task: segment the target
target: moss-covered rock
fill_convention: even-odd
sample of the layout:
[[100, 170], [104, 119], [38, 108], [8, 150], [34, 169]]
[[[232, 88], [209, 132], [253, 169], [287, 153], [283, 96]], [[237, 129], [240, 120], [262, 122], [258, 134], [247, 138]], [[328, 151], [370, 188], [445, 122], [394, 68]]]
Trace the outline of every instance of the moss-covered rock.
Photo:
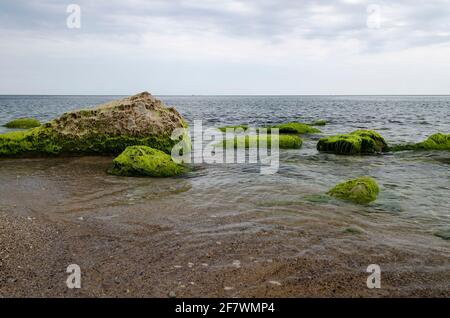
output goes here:
[[37, 119], [29, 118], [20, 118], [11, 121], [5, 124], [4, 127], [9, 128], [24, 129], [28, 129], [37, 127], [41, 126], [41, 124]]
[[450, 134], [437, 133], [430, 136], [429, 138], [422, 142], [415, 144], [397, 145], [390, 148], [391, 151], [415, 150], [450, 150]]
[[118, 157], [114, 159], [112, 168], [108, 170], [108, 173], [120, 176], [137, 176], [160, 177], [170, 177], [179, 175], [187, 171], [187, 167], [176, 163], [172, 160], [171, 156], [161, 151], [145, 146], [129, 146]]
[[[258, 135], [242, 136], [238, 136], [234, 137], [234, 144], [234, 148], [244, 147], [246, 148], [255, 147], [259, 147], [260, 142], [265, 140], [261, 138], [266, 138], [267, 149], [271, 147], [272, 140], [274, 141], [278, 141], [280, 149], [300, 149], [303, 142], [301, 138], [297, 136], [289, 135], [272, 135]], [[224, 140], [222, 144], [225, 148], [228, 143], [233, 141], [229, 140]]]
[[388, 150], [388, 146], [383, 137], [374, 131], [368, 130], [357, 130], [349, 134], [343, 134], [321, 138], [317, 145], [317, 150], [323, 152], [331, 152], [337, 154], [346, 154], [350, 155], [355, 154], [371, 154], [383, 152]]
[[119, 154], [129, 146], [138, 145], [144, 145], [170, 153], [172, 148], [178, 141], [170, 138], [174, 128], [185, 128], [186, 124], [181, 116], [175, 109], [165, 107], [161, 101], [155, 99], [149, 93], [145, 92], [134, 96], [100, 105], [95, 108], [66, 113], [59, 118], [37, 128], [21, 132], [14, 132], [0, 135], [0, 156], [22, 156], [45, 155], [74, 154]]
[[227, 132], [225, 131], [230, 130], [242, 129], [244, 131], [248, 130], [248, 125], [237, 125], [233, 126], [226, 126], [220, 127], [217, 129], [223, 132]]
[[237, 125], [235, 126], [225, 126], [217, 128], [218, 129], [223, 132], [227, 132], [225, 131], [230, 130], [243, 129], [241, 130], [246, 131], [248, 129], [248, 125]]
[[329, 195], [339, 199], [350, 201], [360, 204], [366, 204], [376, 200], [377, 196], [379, 192], [379, 188], [376, 182], [373, 178], [369, 177], [362, 177], [355, 179], [344, 182], [337, 185], [326, 193]]
[[276, 128], [278, 129], [280, 134], [311, 134], [320, 133], [321, 131], [307, 124], [295, 122], [288, 122], [290, 123], [285, 123], [273, 126], [266, 127], [269, 131], [272, 128]]
[[317, 120], [313, 122], [309, 125], [314, 126], [324, 126], [328, 123], [327, 122], [326, 120]]

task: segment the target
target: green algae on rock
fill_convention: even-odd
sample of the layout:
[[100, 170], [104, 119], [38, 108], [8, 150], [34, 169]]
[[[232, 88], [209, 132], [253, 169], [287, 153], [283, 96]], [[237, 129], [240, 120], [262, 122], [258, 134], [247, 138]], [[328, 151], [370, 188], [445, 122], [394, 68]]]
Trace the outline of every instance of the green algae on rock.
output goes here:
[[272, 141], [277, 141], [280, 149], [300, 149], [303, 142], [301, 138], [297, 136], [289, 135], [271, 135], [269, 134], [265, 135], [259, 135], [241, 136], [237, 136], [231, 140], [223, 140], [222, 144], [225, 148], [228, 142], [233, 144], [234, 148], [260, 148], [260, 143], [263, 144], [265, 140], [267, 148], [270, 148], [272, 145]]
[[352, 180], [346, 181], [337, 185], [326, 193], [331, 196], [340, 199], [354, 202], [360, 204], [366, 204], [376, 200], [377, 196], [379, 192], [379, 188], [376, 182], [373, 178], [369, 177], [362, 177]]
[[172, 132], [177, 128], [186, 128], [187, 126], [180, 114], [175, 109], [165, 107], [162, 102], [154, 98], [147, 91], [133, 96], [100, 105], [94, 108], [65, 113], [60, 117], [37, 128], [21, 132], [13, 132], [0, 135], [0, 156], [22, 156], [45, 155], [74, 154], [119, 154], [129, 146], [138, 145], [144, 145], [170, 153], [173, 146], [180, 141], [171, 139]]
[[388, 150], [388, 146], [383, 137], [374, 131], [368, 130], [357, 130], [349, 134], [343, 134], [321, 138], [317, 145], [317, 150], [323, 152], [331, 152], [337, 154], [346, 154], [350, 155], [355, 154], [370, 154], [382, 152]]
[[113, 167], [107, 172], [113, 175], [124, 176], [137, 176], [160, 177], [171, 177], [179, 175], [187, 171], [187, 167], [176, 163], [172, 160], [171, 156], [162, 151], [145, 146], [129, 146], [118, 157], [113, 160]]
[[326, 120], [318, 120], [313, 122], [309, 125], [314, 126], [324, 126], [328, 123], [327, 122]]
[[288, 122], [290, 123], [285, 123], [273, 126], [266, 127], [269, 131], [272, 128], [276, 128], [278, 129], [280, 134], [311, 134], [320, 133], [321, 131], [307, 124], [295, 122]]
[[391, 151], [415, 150], [450, 150], [450, 134], [437, 133], [430, 136], [429, 138], [422, 142], [415, 144], [397, 145], [390, 148]]
[[13, 120], [5, 124], [4, 127], [9, 128], [24, 129], [28, 129], [37, 127], [41, 126], [41, 124], [37, 119], [31, 118], [20, 118]]
[[248, 130], [248, 125], [237, 125], [233, 126], [225, 126], [217, 128], [219, 130], [223, 132], [227, 132], [225, 131], [230, 130], [242, 129], [244, 131]]

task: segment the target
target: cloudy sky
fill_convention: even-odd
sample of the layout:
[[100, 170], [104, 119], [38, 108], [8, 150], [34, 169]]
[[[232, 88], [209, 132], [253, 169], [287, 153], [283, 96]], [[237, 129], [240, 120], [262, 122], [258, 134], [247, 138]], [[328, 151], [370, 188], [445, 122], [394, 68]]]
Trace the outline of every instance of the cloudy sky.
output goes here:
[[[173, 94], [450, 94], [450, 0], [408, 0], [392, 1], [338, 0], [334, 1], [290, 0], [87, 0], [54, 1], [0, 0], [0, 94], [131, 94], [145, 89], [156, 95]], [[72, 28], [77, 22], [76, 16], [66, 10], [69, 4], [78, 4], [81, 10], [80, 28]]]

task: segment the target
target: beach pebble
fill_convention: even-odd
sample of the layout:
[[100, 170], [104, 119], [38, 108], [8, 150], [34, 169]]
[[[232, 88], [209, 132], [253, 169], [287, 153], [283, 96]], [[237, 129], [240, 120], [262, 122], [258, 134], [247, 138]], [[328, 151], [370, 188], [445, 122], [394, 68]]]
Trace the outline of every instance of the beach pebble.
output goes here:
[[176, 296], [176, 293], [173, 291], [171, 291], [168, 293], [168, 297], [173, 298], [177, 297]]
[[277, 281], [272, 280], [268, 282], [273, 285], [279, 286], [283, 285], [281, 283]]
[[194, 263], [190, 262], [187, 264], [189, 268], [192, 268], [194, 265]]
[[239, 268], [240, 268], [241, 264], [242, 263], [238, 260], [234, 260], [232, 264], [234, 267]]
[[209, 265], [206, 263], [205, 263], [200, 264], [204, 267], [208, 267]]
[[229, 291], [235, 289], [233, 287], [225, 286], [224, 289], [225, 291]]
[[179, 269], [183, 267], [180, 265], [174, 265], [174, 268]]

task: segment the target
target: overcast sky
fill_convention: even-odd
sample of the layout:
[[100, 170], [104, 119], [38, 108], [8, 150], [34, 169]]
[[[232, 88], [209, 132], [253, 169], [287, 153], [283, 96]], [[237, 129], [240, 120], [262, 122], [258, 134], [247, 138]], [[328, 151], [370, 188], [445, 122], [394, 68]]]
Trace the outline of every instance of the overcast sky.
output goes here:
[[[0, 0], [0, 94], [129, 94], [147, 90], [156, 95], [175, 94], [450, 94], [450, 0], [415, 0], [387, 1], [341, 0], [337, 1], [283, 0], [80, 0], [62, 1], [52, 0]], [[81, 28], [68, 28], [67, 6], [73, 2], [81, 7]]]

